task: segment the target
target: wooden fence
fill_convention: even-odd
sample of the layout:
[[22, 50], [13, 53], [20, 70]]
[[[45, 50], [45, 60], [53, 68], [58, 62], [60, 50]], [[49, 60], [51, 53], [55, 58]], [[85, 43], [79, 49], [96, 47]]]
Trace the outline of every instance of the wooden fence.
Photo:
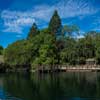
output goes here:
[[100, 65], [78, 65], [74, 66], [70, 65], [50, 65], [52, 66], [48, 65], [43, 65], [45, 66], [39, 66], [35, 67], [38, 68], [34, 70], [36, 71], [47, 72], [60, 71], [100, 71]]

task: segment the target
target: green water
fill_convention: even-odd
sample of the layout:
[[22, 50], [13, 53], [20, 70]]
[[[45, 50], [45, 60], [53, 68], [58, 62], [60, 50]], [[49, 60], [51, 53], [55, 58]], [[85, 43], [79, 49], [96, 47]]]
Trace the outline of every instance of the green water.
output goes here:
[[49, 75], [51, 74], [45, 74], [41, 75], [35, 74], [29, 73], [31, 74], [18, 74], [20, 73], [14, 74], [4, 74], [0, 75], [0, 100], [100, 100], [100, 73], [93, 72], [87, 73], [89, 72], [78, 72], [74, 73], [70, 72], [71, 73], [65, 73], [55, 74]]

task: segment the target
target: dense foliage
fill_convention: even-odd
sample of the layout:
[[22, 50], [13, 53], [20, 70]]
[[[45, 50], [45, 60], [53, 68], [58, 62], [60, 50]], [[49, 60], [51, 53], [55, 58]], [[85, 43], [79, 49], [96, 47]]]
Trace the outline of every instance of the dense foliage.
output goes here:
[[30, 39], [35, 36], [35, 35], [39, 33], [39, 31], [36, 24], [34, 22], [31, 28], [27, 38]]
[[61, 34], [62, 25], [60, 17], [58, 14], [58, 13], [55, 9], [55, 11], [50, 21], [49, 25], [49, 29], [51, 33], [52, 34], [56, 35], [56, 36]]
[[8, 46], [5, 50], [4, 56], [5, 60], [6, 63], [14, 68], [16, 68], [12, 66], [25, 65], [31, 66], [32, 69], [36, 68], [37, 65], [47, 65], [64, 64], [68, 64], [72, 65], [79, 64], [85, 64], [86, 60], [87, 59], [91, 58], [96, 59], [97, 63], [100, 64], [100, 36], [99, 32], [91, 31], [85, 34], [83, 38], [77, 38], [81, 33], [79, 35], [79, 28], [75, 25], [62, 25], [61, 20], [59, 16], [57, 11], [55, 11], [50, 21], [48, 28], [42, 29], [40, 30], [38, 29], [36, 24], [33, 24], [32, 28], [31, 28], [27, 38], [28, 39], [24, 40], [16, 41], [16, 42]]
[[4, 47], [0, 46], [0, 55], [4, 54], [3, 53], [3, 48]]

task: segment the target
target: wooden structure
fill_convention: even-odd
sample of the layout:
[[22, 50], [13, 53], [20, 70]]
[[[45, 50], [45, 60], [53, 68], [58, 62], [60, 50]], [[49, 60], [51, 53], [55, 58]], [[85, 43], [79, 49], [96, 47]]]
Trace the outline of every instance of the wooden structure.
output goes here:
[[96, 60], [94, 58], [90, 58], [86, 60], [86, 64], [89, 65], [95, 65], [96, 64]]
[[42, 66], [36, 67], [38, 68], [33, 71], [35, 72], [47, 73], [52, 72], [61, 72], [74, 71], [100, 71], [100, 65], [94, 65], [96, 64], [92, 65], [78, 65], [74, 66], [70, 65], [56, 65], [51, 67], [49, 66]]

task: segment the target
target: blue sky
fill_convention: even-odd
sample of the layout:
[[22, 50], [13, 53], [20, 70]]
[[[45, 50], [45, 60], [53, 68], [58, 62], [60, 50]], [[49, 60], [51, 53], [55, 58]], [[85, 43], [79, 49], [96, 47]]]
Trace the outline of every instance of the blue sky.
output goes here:
[[26, 38], [30, 28], [35, 21], [40, 29], [41, 28], [47, 27], [49, 21], [55, 9], [57, 9], [64, 25], [70, 25], [75, 24], [79, 26], [81, 35], [91, 30], [100, 31], [100, 0], [0, 0], [0, 45], [3, 45], [1, 46], [6, 47], [14, 41]]

